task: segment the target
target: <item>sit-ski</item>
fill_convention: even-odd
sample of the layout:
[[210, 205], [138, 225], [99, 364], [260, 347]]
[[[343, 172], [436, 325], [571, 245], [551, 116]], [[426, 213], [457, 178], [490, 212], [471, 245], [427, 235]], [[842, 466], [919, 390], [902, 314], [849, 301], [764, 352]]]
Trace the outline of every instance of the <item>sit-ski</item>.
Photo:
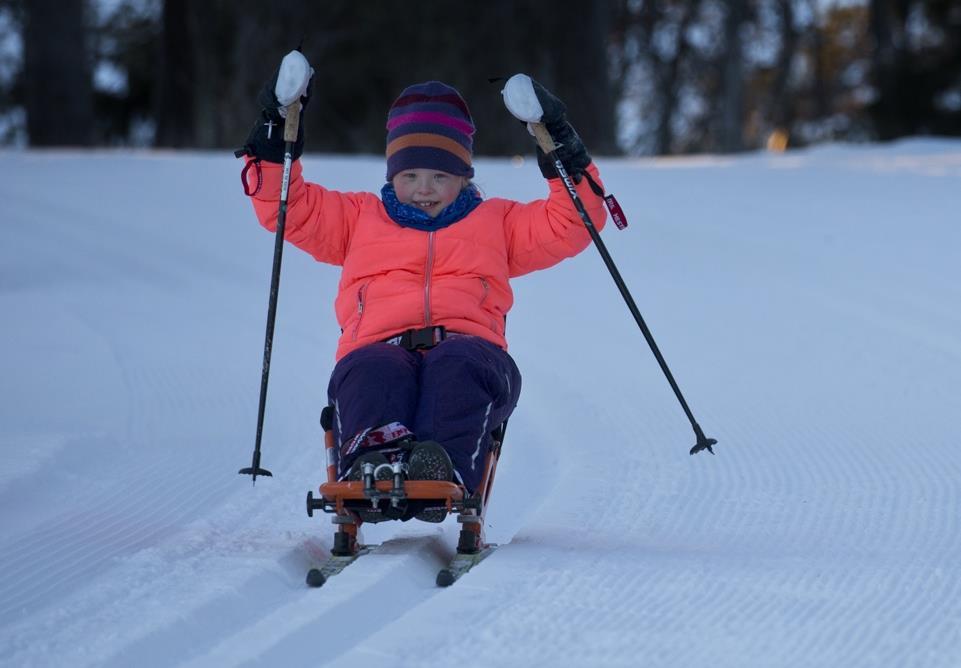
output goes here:
[[400, 463], [393, 464], [393, 479], [374, 481], [374, 464], [365, 463], [361, 480], [337, 481], [337, 450], [332, 429], [332, 410], [328, 407], [322, 412], [321, 425], [324, 429], [327, 465], [327, 482], [319, 486], [319, 497], [315, 497], [313, 491], [308, 492], [306, 501], [307, 513], [312, 518], [316, 509], [333, 514], [332, 522], [336, 527], [331, 555], [323, 565], [308, 572], [306, 580], [308, 585], [317, 588], [372, 548], [359, 543], [358, 530], [364, 521], [360, 516], [378, 513], [386, 519], [400, 516], [399, 510], [410, 501], [424, 502], [428, 505], [446, 508], [448, 513], [457, 513], [461, 526], [456, 555], [447, 566], [439, 571], [436, 580], [437, 586], [449, 586], [492, 552], [497, 547], [484, 541], [484, 519], [507, 423], [498, 427], [492, 434], [492, 445], [485, 461], [484, 473], [476, 491], [469, 495], [463, 485], [447, 481], [405, 480]]

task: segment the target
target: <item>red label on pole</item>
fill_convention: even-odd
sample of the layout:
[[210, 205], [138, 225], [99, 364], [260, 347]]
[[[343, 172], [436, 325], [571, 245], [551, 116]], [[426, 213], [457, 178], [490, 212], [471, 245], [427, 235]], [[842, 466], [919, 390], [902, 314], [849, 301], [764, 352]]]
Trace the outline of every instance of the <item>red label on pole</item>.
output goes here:
[[609, 194], [604, 197], [605, 203], [610, 212], [613, 222], [620, 231], [626, 228], [628, 224], [626, 217], [621, 207], [613, 195]]

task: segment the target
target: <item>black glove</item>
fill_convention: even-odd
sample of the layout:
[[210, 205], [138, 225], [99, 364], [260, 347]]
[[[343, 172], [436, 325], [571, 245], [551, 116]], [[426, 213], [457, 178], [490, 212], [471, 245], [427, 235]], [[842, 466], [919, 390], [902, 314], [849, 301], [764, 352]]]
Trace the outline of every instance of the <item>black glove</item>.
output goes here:
[[[542, 122], [551, 135], [557, 147], [555, 152], [569, 175], [579, 184], [583, 172], [592, 160], [583, 142], [566, 117], [566, 107], [562, 101], [536, 81], [532, 80], [533, 88], [543, 110]], [[538, 145], [537, 150], [538, 165], [545, 178], [556, 178], [558, 175], [553, 162]]]
[[[280, 104], [275, 95], [275, 90], [280, 70], [279, 66], [269, 81], [265, 83], [257, 98], [261, 111], [243, 147], [234, 152], [236, 157], [247, 155], [264, 161], [281, 164], [284, 162], [285, 147], [284, 136], [285, 119], [280, 115], [279, 108]], [[304, 147], [304, 132], [303, 111], [306, 107], [310, 97], [312, 84], [312, 77], [301, 100], [301, 114], [296, 141], [292, 149], [292, 159], [296, 160], [302, 155]]]

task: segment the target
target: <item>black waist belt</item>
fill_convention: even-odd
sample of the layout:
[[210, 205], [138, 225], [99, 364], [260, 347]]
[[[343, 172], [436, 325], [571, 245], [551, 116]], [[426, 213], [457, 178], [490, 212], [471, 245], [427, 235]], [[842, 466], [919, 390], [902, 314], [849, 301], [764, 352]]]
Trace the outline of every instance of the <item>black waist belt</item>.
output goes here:
[[448, 332], [444, 326], [431, 326], [418, 329], [409, 329], [384, 341], [387, 343], [400, 346], [408, 350], [424, 350], [432, 348], [445, 339], [458, 335], [453, 332]]

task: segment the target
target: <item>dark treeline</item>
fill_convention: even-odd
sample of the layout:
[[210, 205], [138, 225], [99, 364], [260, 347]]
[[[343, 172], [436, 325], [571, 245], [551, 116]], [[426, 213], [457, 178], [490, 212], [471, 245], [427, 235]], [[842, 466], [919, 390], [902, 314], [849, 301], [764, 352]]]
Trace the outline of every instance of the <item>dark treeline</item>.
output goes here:
[[255, 94], [285, 53], [300, 42], [316, 73], [306, 120], [309, 151], [378, 153], [383, 149], [386, 108], [406, 84], [436, 78], [456, 86], [469, 102], [478, 127], [475, 149], [480, 154], [508, 154], [529, 149], [523, 130], [503, 109], [498, 86], [487, 79], [525, 71], [566, 100], [573, 121], [595, 154], [657, 154], [736, 151], [804, 144], [827, 139], [887, 139], [916, 134], [961, 135], [961, 0], [864, 0], [863, 4], [817, 0], [630, 0], [455, 3], [436, 0], [402, 4], [391, 0], [237, 1], [131, 0], [105, 4], [82, 0], [0, 0], [0, 142], [35, 145], [151, 145], [160, 147], [224, 149], [241, 145], [256, 114]]

